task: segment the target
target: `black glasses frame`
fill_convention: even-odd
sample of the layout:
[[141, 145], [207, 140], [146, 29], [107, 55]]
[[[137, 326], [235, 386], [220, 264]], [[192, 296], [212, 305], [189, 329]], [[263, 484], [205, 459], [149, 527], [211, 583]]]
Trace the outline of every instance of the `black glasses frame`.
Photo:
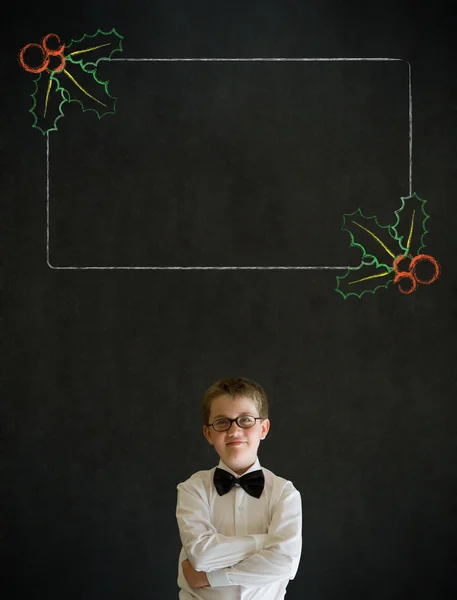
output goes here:
[[[244, 418], [248, 417], [252, 418], [256, 420], [263, 420], [266, 418], [258, 417], [254, 417], [251, 415], [242, 415], [234, 419], [224, 418], [217, 419], [213, 423], [209, 424], [207, 424], [208, 428], [211, 425], [216, 432], [221, 432], [230, 430], [231, 427], [233, 422], [236, 422], [238, 426], [239, 427], [243, 429], [251, 428], [255, 425], [255, 421], [251, 426], [247, 427], [242, 427], [238, 422], [238, 420]], [[214, 423], [221, 420], [226, 419], [231, 422], [228, 428], [223, 430], [218, 430], [214, 427]]]

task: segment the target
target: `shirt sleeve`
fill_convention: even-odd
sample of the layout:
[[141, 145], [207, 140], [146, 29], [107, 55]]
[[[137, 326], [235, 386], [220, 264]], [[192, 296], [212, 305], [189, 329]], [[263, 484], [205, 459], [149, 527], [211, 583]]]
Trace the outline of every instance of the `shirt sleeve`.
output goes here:
[[196, 489], [192, 489], [187, 482], [177, 485], [178, 494], [176, 516], [181, 540], [186, 556], [195, 570], [208, 572], [232, 566], [252, 555], [264, 546], [268, 534], [250, 534], [243, 536], [227, 536], [219, 534], [210, 520], [210, 514], [207, 502]]
[[302, 542], [301, 532], [302, 528], [302, 517], [301, 496], [291, 482], [287, 482], [283, 490], [275, 509], [266, 539], [261, 550], [242, 560], [232, 567], [213, 571], [207, 575], [210, 586], [215, 587], [238, 585], [249, 587], [264, 587], [283, 579], [293, 579], [296, 575], [301, 554]]

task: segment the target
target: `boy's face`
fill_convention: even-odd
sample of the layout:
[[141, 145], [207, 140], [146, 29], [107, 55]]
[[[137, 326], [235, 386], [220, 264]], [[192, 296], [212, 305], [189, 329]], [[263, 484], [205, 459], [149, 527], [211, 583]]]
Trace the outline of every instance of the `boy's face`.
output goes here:
[[[240, 476], [256, 462], [259, 442], [266, 438], [271, 422], [267, 419], [256, 421], [255, 425], [249, 428], [240, 428], [236, 422], [231, 423], [230, 429], [222, 432], [215, 431], [213, 427], [203, 426], [203, 433], [208, 442], [215, 447], [217, 453], [223, 462]], [[260, 417], [253, 401], [245, 396], [238, 396], [234, 398], [228, 395], [222, 395], [212, 400], [209, 423], [213, 423], [217, 419], [224, 417], [232, 419], [245, 415]]]

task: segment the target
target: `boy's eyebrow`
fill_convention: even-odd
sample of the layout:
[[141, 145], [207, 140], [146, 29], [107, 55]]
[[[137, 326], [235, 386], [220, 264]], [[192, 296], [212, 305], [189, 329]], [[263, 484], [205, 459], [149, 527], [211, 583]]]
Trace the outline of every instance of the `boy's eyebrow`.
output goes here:
[[[229, 418], [226, 415], [222, 414], [215, 416], [214, 419], [215, 420], [219, 418]], [[250, 415], [252, 414], [248, 411], [247, 411], [239, 414], [238, 416], [246, 415]], [[254, 416], [253, 414], [252, 416]]]

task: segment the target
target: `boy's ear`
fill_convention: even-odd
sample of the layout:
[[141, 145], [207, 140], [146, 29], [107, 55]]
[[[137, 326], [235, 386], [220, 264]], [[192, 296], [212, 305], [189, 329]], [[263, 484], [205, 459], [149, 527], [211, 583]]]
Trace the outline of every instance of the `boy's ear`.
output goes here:
[[263, 440], [264, 440], [268, 433], [270, 428], [270, 420], [267, 418], [266, 418], [262, 421], [261, 428], [261, 435], [260, 439]]
[[211, 436], [210, 428], [205, 425], [203, 425], [203, 434], [204, 436], [211, 445], [213, 445], [213, 442]]

